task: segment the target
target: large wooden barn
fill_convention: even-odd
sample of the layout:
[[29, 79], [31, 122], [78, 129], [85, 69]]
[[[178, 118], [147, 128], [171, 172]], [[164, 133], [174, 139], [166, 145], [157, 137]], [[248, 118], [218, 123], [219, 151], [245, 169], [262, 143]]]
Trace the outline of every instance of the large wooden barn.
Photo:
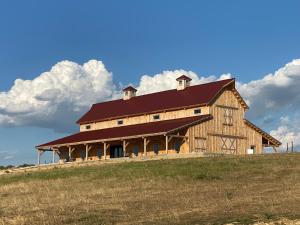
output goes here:
[[184, 75], [177, 78], [177, 89], [169, 90], [140, 96], [136, 96], [136, 89], [130, 86], [123, 90], [123, 99], [94, 104], [88, 112], [77, 121], [80, 127], [80, 132], [36, 147], [39, 155], [46, 151], [53, 151], [53, 157], [56, 153], [62, 161], [94, 160], [125, 157], [145, 157], [170, 154], [210, 153], [225, 154], [260, 154], [264, 152], [264, 147], [273, 147], [275, 151], [282, 143], [247, 120], [245, 116], [248, 106], [236, 89], [234, 79], [223, 80], [200, 85], [190, 86], [190, 78]]

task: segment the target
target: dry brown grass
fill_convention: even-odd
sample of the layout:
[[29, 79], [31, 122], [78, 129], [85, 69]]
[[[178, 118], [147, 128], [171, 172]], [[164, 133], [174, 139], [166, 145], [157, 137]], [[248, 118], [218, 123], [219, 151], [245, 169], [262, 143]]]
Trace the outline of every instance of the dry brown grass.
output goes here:
[[65, 169], [55, 169], [51, 171], [35, 172], [29, 174], [7, 175], [0, 177], [0, 225], [15, 224], [43, 224], [47, 225], [58, 224], [197, 224], [221, 224], [238, 221], [242, 224], [247, 224], [256, 221], [265, 221], [283, 217], [292, 219], [300, 218], [300, 154], [280, 154], [243, 157], [229, 157], [165, 160], [144, 162], [137, 162], [109, 165], [104, 165]]

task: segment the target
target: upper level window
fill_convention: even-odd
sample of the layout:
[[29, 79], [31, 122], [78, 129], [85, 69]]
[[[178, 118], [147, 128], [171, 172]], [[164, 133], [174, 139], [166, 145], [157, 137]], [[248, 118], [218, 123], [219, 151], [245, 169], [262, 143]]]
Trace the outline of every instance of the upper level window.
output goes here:
[[118, 120], [117, 123], [118, 125], [122, 125], [123, 124], [123, 120]]
[[224, 125], [233, 125], [233, 109], [229, 108], [224, 108]]
[[201, 114], [201, 109], [195, 109], [194, 112], [194, 114]]
[[91, 125], [86, 125], [85, 129], [86, 127], [86, 131], [87, 130], [91, 129]]
[[160, 119], [160, 115], [158, 114], [156, 115], [154, 115], [153, 118], [155, 120], [159, 120]]

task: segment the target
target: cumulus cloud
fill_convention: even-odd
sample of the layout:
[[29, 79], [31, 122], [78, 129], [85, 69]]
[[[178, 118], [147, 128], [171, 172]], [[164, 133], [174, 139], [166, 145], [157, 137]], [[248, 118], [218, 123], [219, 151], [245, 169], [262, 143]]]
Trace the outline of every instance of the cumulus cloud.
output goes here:
[[279, 69], [273, 74], [269, 74], [265, 76], [261, 79], [252, 81], [248, 83], [238, 83], [238, 89], [247, 102], [251, 107], [248, 115], [253, 118], [262, 117], [268, 116], [271, 113], [282, 111], [286, 109], [292, 110], [299, 110], [300, 96], [299, 88], [300, 84], [300, 58], [287, 64], [283, 67]]
[[112, 79], [112, 73], [107, 71], [104, 65], [101, 61], [91, 60], [82, 65], [69, 61], [62, 61], [53, 66], [50, 71], [41, 74], [32, 80], [27, 80], [17, 79], [11, 89], [7, 92], [0, 92], [0, 124], [5, 125], [25, 125], [51, 128], [59, 131], [67, 131], [74, 126], [74, 121], [84, 113], [93, 103], [113, 98], [115, 93], [115, 86]]
[[270, 134], [279, 139], [284, 145], [280, 148], [282, 149], [286, 149], [286, 145], [284, 144], [288, 143], [290, 147], [292, 143], [292, 141], [296, 148], [300, 146], [300, 125], [299, 117], [298, 113], [296, 113], [293, 117], [292, 119], [288, 116], [281, 117], [280, 120], [280, 125], [275, 129], [270, 132]]
[[[50, 128], [58, 131], [67, 132], [76, 127], [74, 122], [88, 110], [93, 103], [114, 99], [120, 97], [121, 89], [114, 85], [112, 73], [107, 70], [101, 61], [91, 60], [82, 65], [68, 61], [62, 61], [53, 66], [50, 71], [41, 74], [32, 80], [27, 80], [17, 79], [14, 84], [8, 92], [0, 92], [0, 125], [31, 126]], [[273, 73], [265, 76], [262, 79], [254, 80], [248, 83], [237, 83], [237, 88], [251, 108], [246, 116], [257, 121], [262, 124], [272, 124], [273, 128], [271, 134], [283, 142], [289, 142], [294, 141], [295, 145], [300, 145], [300, 124], [297, 119], [300, 116], [294, 112], [300, 111], [300, 93], [298, 89], [300, 85], [300, 59], [296, 59], [288, 63], [284, 66]], [[183, 74], [192, 78], [192, 85], [204, 83], [231, 78], [232, 74], [225, 74], [218, 76], [201, 76], [192, 71], [180, 70], [166, 71], [153, 75], [142, 75], [137, 87], [139, 95], [176, 88], [176, 78]], [[280, 115], [289, 115], [289, 117], [282, 117], [279, 120]], [[279, 121], [278, 125], [274, 127], [275, 121]]]

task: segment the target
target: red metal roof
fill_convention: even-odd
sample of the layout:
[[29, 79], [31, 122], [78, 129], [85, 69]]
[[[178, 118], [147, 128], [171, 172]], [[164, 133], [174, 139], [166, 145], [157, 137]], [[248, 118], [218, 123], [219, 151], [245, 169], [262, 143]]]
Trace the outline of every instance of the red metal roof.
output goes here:
[[81, 118], [76, 122], [79, 124], [84, 124], [88, 123], [101, 121], [109, 119], [113, 119], [136, 115], [141, 115], [147, 113], [181, 108], [198, 105], [205, 105], [212, 101], [217, 94], [226, 86], [231, 83], [234, 83], [234, 79], [223, 80], [204, 84], [187, 87], [186, 89], [178, 91], [176, 89], [144, 95], [134, 97], [128, 100], [121, 99], [117, 100], [94, 104], [88, 112]]
[[176, 79], [177, 81], [182, 80], [192, 81], [190, 80], [193, 80], [185, 75], [183, 75], [181, 76]]
[[124, 126], [104, 129], [91, 131], [81, 132], [59, 139], [54, 141], [37, 146], [37, 148], [45, 147], [49, 147], [57, 145], [77, 143], [80, 142], [87, 142], [95, 140], [103, 140], [119, 138], [136, 136], [156, 134], [161, 133], [166, 133], [174, 131], [195, 123], [200, 123], [212, 119], [212, 115], [202, 115], [200, 116], [196, 116], [178, 119], [171, 120], [167, 120], [155, 122]]

